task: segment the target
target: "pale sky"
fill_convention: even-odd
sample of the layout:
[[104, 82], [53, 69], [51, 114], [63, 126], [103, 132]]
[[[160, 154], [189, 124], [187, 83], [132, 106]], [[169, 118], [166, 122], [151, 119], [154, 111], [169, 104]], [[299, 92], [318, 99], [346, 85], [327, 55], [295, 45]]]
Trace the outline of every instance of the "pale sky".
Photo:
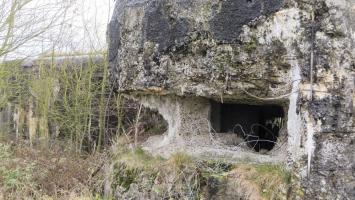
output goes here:
[[[55, 53], [86, 52], [102, 50], [106, 50], [106, 31], [107, 25], [112, 13], [114, 2], [113, 0], [35, 0], [25, 7], [27, 10], [19, 16], [25, 20], [29, 17], [25, 16], [29, 14], [35, 19], [46, 18], [42, 23], [35, 23], [31, 25], [30, 29], [41, 26], [41, 24], [45, 24], [47, 19], [53, 19], [59, 11], [61, 15], [58, 17], [57, 24], [47, 32], [29, 42], [10, 55], [9, 57], [14, 58], [25, 57], [29, 56], [34, 57], [44, 52], [50, 54], [54, 48]], [[66, 4], [65, 3], [71, 6], [65, 10], [62, 6]]]

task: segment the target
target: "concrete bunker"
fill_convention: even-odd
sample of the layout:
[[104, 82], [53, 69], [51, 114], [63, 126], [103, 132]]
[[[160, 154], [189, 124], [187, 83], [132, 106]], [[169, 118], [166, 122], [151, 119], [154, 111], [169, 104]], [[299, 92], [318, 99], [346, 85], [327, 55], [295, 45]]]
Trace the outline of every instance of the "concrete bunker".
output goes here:
[[[274, 104], [260, 105], [254, 105], [235, 103], [220, 103], [215, 101], [211, 101], [210, 120], [213, 133], [214, 131], [220, 139], [229, 134], [224, 140], [229, 144], [237, 145], [244, 144], [257, 152], [266, 151], [270, 151], [275, 147], [277, 142], [280, 142], [279, 138], [283, 135], [284, 126], [286, 125], [285, 120], [285, 110], [283, 106]], [[230, 141], [231, 135], [240, 139], [235, 141]]]

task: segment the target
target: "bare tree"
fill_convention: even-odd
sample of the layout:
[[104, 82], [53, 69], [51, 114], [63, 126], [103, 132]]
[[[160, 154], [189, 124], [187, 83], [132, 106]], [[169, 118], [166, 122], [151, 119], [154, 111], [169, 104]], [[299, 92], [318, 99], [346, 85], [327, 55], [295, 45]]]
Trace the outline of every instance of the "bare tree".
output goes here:
[[60, 30], [66, 19], [67, 10], [72, 4], [73, 0], [56, 0], [52, 1], [44, 0], [0, 0], [0, 56], [4, 61], [11, 53], [13, 54], [20, 48], [26, 48], [26, 45], [34, 44], [33, 41], [44, 40], [43, 35], [50, 30], [55, 29]]

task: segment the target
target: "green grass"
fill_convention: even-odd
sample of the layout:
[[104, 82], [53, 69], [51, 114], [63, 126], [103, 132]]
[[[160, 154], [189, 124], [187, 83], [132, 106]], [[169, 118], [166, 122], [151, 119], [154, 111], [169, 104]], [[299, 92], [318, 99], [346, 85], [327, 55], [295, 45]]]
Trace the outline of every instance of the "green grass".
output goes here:
[[259, 191], [260, 196], [266, 199], [284, 199], [286, 196], [289, 188], [291, 184], [291, 173], [286, 170], [283, 166], [271, 164], [236, 164], [235, 167], [235, 171], [243, 175], [245, 181], [250, 183], [256, 187]]
[[270, 175], [268, 176], [272, 175], [275, 177], [276, 177], [281, 180], [285, 183], [290, 184], [291, 180], [291, 175], [283, 166], [270, 164], [261, 164], [259, 165], [255, 165], [255, 168], [257, 172], [261, 175], [266, 175], [264, 176]]
[[162, 163], [163, 159], [160, 157], [154, 157], [145, 152], [142, 148], [138, 147], [132, 150], [125, 149], [120, 152], [117, 154], [115, 159], [114, 159], [116, 163], [124, 163], [128, 168], [132, 168], [135, 169], [135, 168], [147, 170], [155, 168], [158, 165]]

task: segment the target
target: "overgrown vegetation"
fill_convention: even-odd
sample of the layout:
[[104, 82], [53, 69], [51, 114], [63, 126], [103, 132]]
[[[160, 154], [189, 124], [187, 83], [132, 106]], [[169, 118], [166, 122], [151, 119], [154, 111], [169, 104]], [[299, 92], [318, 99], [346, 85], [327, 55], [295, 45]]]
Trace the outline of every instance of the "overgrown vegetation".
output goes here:
[[0, 146], [0, 199], [100, 199], [102, 180], [103, 182], [103, 174], [101, 169], [104, 163], [107, 162], [107, 158], [104, 154], [84, 155], [73, 154], [73, 150], [69, 148], [65, 150], [56, 145], [50, 148], [32, 147], [24, 143], [14, 143], [1, 141]]
[[0, 198], [7, 199], [139, 199], [253, 199], [286, 199], [287, 193], [290, 186], [290, 174], [280, 166], [267, 164], [262, 165], [241, 163], [234, 164], [210, 160], [203, 160], [191, 157], [183, 153], [174, 154], [168, 159], [153, 157], [140, 148], [133, 148], [132, 141], [122, 135], [110, 149], [102, 153], [87, 154], [83, 153], [75, 154], [75, 147], [71, 147], [66, 144], [62, 145], [54, 144], [49, 147], [34, 146], [24, 143], [17, 143], [2, 141], [0, 147], [0, 164]]
[[267, 164], [250, 164], [242, 163], [234, 164], [209, 160], [201, 160], [197, 158], [193, 158], [183, 153], [179, 153], [172, 155], [170, 159], [157, 158], [145, 153], [141, 148], [133, 149], [121, 148], [124, 146], [120, 145], [120, 150], [115, 149], [113, 157], [108, 180], [109, 180], [110, 190], [105, 194], [116, 199], [224, 199], [286, 199], [288, 190], [290, 186], [290, 175], [282, 166]]
[[[37, 63], [27, 68], [19, 62], [13, 62], [5, 63], [0, 66], [1, 76], [0, 91], [3, 93], [0, 108], [3, 109], [11, 103], [11, 108], [15, 113], [14, 127], [17, 139], [28, 138], [31, 144], [40, 142], [43, 144], [47, 144], [51, 141], [67, 139], [75, 146], [77, 151], [95, 149], [100, 150], [102, 145], [110, 143], [107, 130], [112, 127], [116, 127], [119, 122], [118, 116], [120, 107], [120, 97], [111, 93], [108, 86], [107, 73], [107, 65], [103, 58], [93, 56], [75, 58], [74, 61], [66, 60], [52, 60], [48, 58], [38, 60]], [[111, 116], [107, 115], [110, 108]], [[113, 116], [115, 120], [110, 119]]]
[[166, 131], [167, 124], [160, 115], [145, 108], [141, 108], [140, 116], [137, 117], [140, 105], [133, 101], [124, 99], [120, 95], [115, 93], [108, 83], [108, 68], [105, 54], [96, 54], [87, 56], [71, 57], [63, 59], [56, 58], [55, 55], [36, 60], [27, 66], [23, 60], [0, 64], [0, 90], [1, 94], [0, 111], [9, 110], [14, 114], [7, 121], [9, 130], [1, 132], [7, 136], [19, 140], [26, 139], [32, 144], [50, 145], [51, 143], [67, 141], [79, 152], [83, 151], [90, 152], [103, 150], [105, 146], [108, 147], [117, 136], [124, 135], [129, 136], [134, 134], [138, 136], [135, 140], [142, 139], [150, 135], [161, 134]]

